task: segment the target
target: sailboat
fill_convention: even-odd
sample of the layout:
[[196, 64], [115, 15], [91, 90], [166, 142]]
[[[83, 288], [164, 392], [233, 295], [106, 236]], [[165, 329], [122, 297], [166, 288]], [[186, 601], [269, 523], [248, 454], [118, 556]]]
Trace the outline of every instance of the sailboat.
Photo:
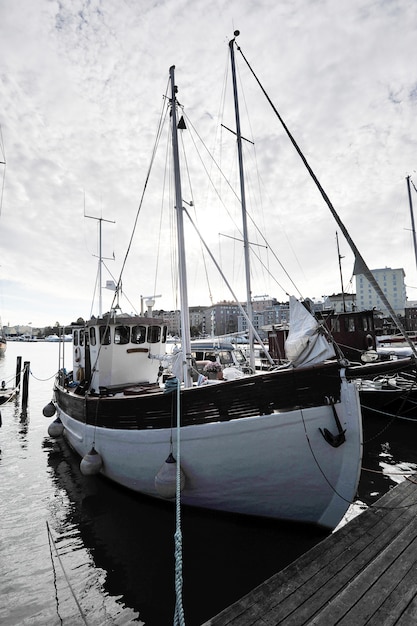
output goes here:
[[[52, 400], [44, 409], [45, 417], [57, 416], [48, 429], [52, 436], [63, 434], [70, 445], [82, 458], [81, 469], [86, 473], [98, 473], [123, 486], [151, 497], [170, 500], [179, 496], [183, 505], [246, 515], [315, 524], [326, 529], [335, 529], [355, 497], [361, 468], [362, 438], [361, 413], [357, 383], [347, 375], [346, 363], [337, 359], [332, 345], [319, 331], [319, 325], [299, 300], [291, 298], [292, 323], [287, 345], [290, 362], [269, 371], [242, 376], [224, 370], [222, 380], [193, 381], [189, 321], [184, 226], [185, 209], [181, 188], [181, 168], [178, 146], [179, 122], [175, 69], [170, 67], [170, 113], [175, 186], [175, 199], [181, 302], [181, 350], [171, 368], [172, 376], [165, 373], [164, 356], [167, 351], [167, 328], [164, 321], [150, 315], [120, 316], [117, 306], [106, 314], [92, 318], [73, 332], [73, 371], [60, 370], [55, 381]], [[234, 43], [229, 43], [233, 69], [234, 61]]]

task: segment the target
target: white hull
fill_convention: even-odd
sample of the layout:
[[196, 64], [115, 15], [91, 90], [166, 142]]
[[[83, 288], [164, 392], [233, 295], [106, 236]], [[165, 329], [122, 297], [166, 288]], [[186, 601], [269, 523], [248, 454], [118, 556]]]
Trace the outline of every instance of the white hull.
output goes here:
[[[181, 428], [181, 467], [187, 479], [181, 497], [182, 504], [205, 508], [292, 521], [310, 522], [331, 529], [337, 525], [355, 497], [359, 479], [362, 439], [359, 400], [355, 384], [342, 381], [342, 402], [335, 405], [341, 423], [346, 432], [346, 441], [336, 449], [326, 442], [319, 429], [337, 432], [332, 407], [326, 406], [282, 412], [215, 423], [192, 425]], [[123, 486], [150, 496], [159, 497], [155, 487], [155, 477], [170, 453], [170, 437], [174, 437], [174, 457], [176, 431], [168, 429], [122, 430], [85, 425], [58, 409], [58, 414], [64, 426], [64, 436], [81, 457], [88, 453], [93, 445], [103, 460], [102, 474]]]

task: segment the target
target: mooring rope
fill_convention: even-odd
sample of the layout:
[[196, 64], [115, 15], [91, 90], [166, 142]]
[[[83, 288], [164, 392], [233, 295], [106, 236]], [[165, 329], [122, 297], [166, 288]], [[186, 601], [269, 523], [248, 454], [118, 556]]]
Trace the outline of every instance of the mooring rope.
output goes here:
[[[78, 601], [74, 591], [67, 575], [63, 564], [59, 554], [54, 540], [49, 527], [48, 521], [46, 521], [46, 524], [50, 549], [50, 553], [52, 562], [53, 563], [52, 545], [53, 545], [57, 558], [69, 588], [79, 611], [81, 618], [86, 626], [88, 626], [88, 623], [84, 613]], [[54, 578], [54, 582], [56, 585], [56, 575], [54, 566], [53, 564]]]
[[51, 561], [53, 572], [53, 582], [55, 591], [56, 611], [61, 625], [63, 624], [63, 620], [59, 612], [59, 600], [57, 586], [57, 576], [54, 562], [53, 558], [52, 549], [51, 539], [53, 542], [49, 529], [48, 522], [46, 522], [47, 526], [48, 534], [48, 538], [50, 553]]
[[[361, 408], [366, 410], [370, 412], [377, 413], [384, 416], [388, 417], [393, 418], [393, 420], [399, 419], [402, 420], [414, 422], [417, 422], [417, 418], [406, 417], [399, 414], [390, 413], [388, 412], [361, 404]], [[412, 404], [417, 404], [412, 401], [411, 400]]]
[[176, 529], [174, 537], [175, 539], [175, 587], [176, 601], [174, 617], [174, 625], [185, 626], [184, 609], [183, 611], [182, 594], [183, 581], [182, 574], [182, 543], [181, 520], [181, 467], [180, 462], [181, 458], [180, 443], [180, 394], [181, 382], [178, 378], [177, 389], [177, 428], [176, 473]]
[[[54, 372], [50, 377], [46, 378], [45, 379], [36, 377], [31, 369], [29, 369], [29, 372], [32, 377], [36, 380], [40, 382], [45, 382], [55, 378], [57, 376], [58, 372]], [[24, 370], [25, 369], [21, 370], [24, 371]]]

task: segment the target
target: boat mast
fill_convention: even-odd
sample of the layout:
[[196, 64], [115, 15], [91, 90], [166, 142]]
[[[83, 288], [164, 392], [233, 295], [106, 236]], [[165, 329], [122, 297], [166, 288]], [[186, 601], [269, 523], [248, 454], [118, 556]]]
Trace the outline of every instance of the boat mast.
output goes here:
[[191, 367], [191, 342], [189, 320], [189, 313], [185, 251], [184, 232], [183, 207], [179, 159], [178, 140], [177, 117], [177, 102], [176, 98], [177, 88], [175, 84], [175, 66], [171, 66], [170, 70], [171, 98], [172, 137], [175, 189], [175, 205], [177, 221], [178, 254], [181, 312], [181, 342], [183, 354], [185, 357], [183, 361], [183, 378], [185, 387], [190, 387], [192, 384], [190, 373]]
[[[243, 164], [242, 139], [241, 132], [239, 106], [235, 63], [234, 48], [235, 38], [233, 38], [229, 43], [232, 75], [234, 99], [238, 157], [240, 181], [241, 203], [243, 228], [244, 250], [244, 256], [246, 280], [247, 315], [251, 323], [248, 329], [249, 333], [250, 361], [251, 368], [254, 368], [254, 357], [253, 346], [254, 338], [252, 325], [253, 321], [250, 271], [249, 244], [247, 222], [245, 187]], [[237, 30], [234, 33], [235, 37], [240, 34]]]
[[407, 181], [407, 185], [409, 204], [411, 219], [412, 232], [413, 236], [414, 251], [415, 255], [416, 265], [417, 267], [417, 243], [415, 225], [414, 217], [412, 200], [411, 191], [410, 180], [410, 176], [405, 177]]

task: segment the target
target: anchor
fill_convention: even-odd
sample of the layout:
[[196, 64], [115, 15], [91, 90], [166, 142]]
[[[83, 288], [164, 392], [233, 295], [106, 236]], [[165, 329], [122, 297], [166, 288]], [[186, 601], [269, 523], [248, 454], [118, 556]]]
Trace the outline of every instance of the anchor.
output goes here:
[[329, 402], [332, 408], [338, 432], [336, 435], [332, 433], [326, 428], [323, 429], [319, 428], [320, 431], [324, 438], [331, 446], [336, 448], [343, 444], [346, 440], [345, 434], [346, 430], [343, 429], [338, 416], [334, 405], [334, 401], [331, 399]]

